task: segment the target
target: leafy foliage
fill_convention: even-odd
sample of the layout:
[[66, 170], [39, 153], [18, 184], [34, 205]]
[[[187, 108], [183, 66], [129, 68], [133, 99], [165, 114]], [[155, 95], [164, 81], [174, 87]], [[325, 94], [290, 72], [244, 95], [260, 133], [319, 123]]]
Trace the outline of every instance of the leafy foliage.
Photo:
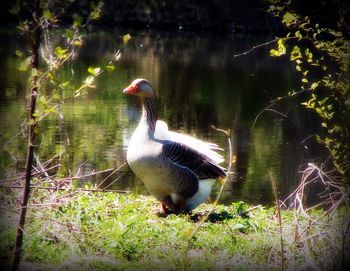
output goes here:
[[[101, 76], [104, 72], [112, 72], [116, 70], [116, 63], [120, 57], [123, 50], [131, 38], [129, 34], [122, 36], [120, 40], [116, 41], [119, 48], [113, 58], [100, 63], [101, 66], [89, 67], [87, 69], [85, 77], [80, 83], [72, 79], [74, 76], [74, 69], [69, 69], [73, 73], [67, 74], [68, 67], [76, 60], [79, 54], [79, 50], [84, 44], [85, 37], [84, 32], [89, 23], [99, 20], [101, 16], [101, 10], [103, 5], [103, 1], [89, 1], [89, 13], [74, 14], [71, 19], [72, 23], [67, 25], [62, 22], [67, 21], [66, 14], [61, 11], [70, 10], [70, 5], [74, 5], [74, 1], [70, 3], [66, 1], [59, 3], [55, 1], [40, 1], [40, 7], [42, 14], [39, 19], [35, 20], [33, 16], [35, 11], [34, 2], [30, 3], [25, 1], [16, 1], [13, 5], [11, 12], [17, 15], [19, 19], [19, 23], [17, 27], [21, 33], [30, 41], [33, 37], [31, 29], [36, 28], [41, 28], [43, 32], [44, 37], [41, 42], [41, 64], [39, 69], [31, 68], [32, 56], [30, 50], [17, 50], [16, 55], [21, 61], [18, 69], [31, 77], [36, 76], [39, 88], [36, 109], [27, 125], [34, 125], [46, 118], [49, 114], [56, 113], [63, 119], [62, 110], [58, 110], [62, 104], [68, 101], [84, 95], [96, 88], [96, 79]], [[51, 34], [53, 31], [61, 33], [63, 39], [57, 40], [56, 36]]]
[[269, 11], [274, 15], [280, 18], [282, 22], [287, 28], [290, 31], [286, 37], [278, 38], [277, 41], [278, 48], [270, 50], [270, 55], [274, 57], [287, 56], [294, 65], [296, 70], [300, 76], [300, 89], [288, 92], [290, 97], [300, 94], [304, 95], [305, 99], [301, 104], [307, 109], [312, 110], [318, 118], [322, 130], [321, 134], [316, 135], [316, 140], [328, 149], [334, 166], [340, 175], [349, 180], [350, 145], [348, 132], [350, 125], [350, 96], [349, 92], [350, 86], [348, 74], [349, 74], [350, 42], [339, 29], [344, 29], [340, 23], [337, 30], [326, 25], [320, 24], [308, 16], [303, 16], [294, 11], [292, 7], [292, 1], [288, 1], [270, 0], [270, 6]]
[[[20, 204], [20, 210], [14, 252], [12, 270], [17, 270], [21, 259], [23, 248], [22, 244], [24, 232], [24, 225], [26, 220], [27, 204], [30, 194], [30, 188], [33, 175], [32, 173], [34, 153], [38, 132], [38, 122], [51, 113], [68, 98], [74, 98], [78, 96], [87, 89], [95, 88], [94, 82], [96, 77], [101, 74], [101, 68], [88, 68], [89, 74], [80, 87], [72, 86], [69, 81], [62, 81], [60, 73], [64, 64], [74, 59], [76, 55], [76, 48], [82, 46], [83, 35], [81, 33], [84, 26], [90, 21], [99, 19], [102, 2], [97, 5], [93, 2], [90, 3], [91, 11], [85, 19], [85, 25], [81, 23], [84, 21], [80, 16], [76, 17], [72, 25], [66, 30], [63, 45], [54, 45], [50, 42], [49, 31], [54, 27], [58, 27], [59, 17], [55, 12], [55, 3], [51, 1], [43, 1], [37, 0], [32, 2], [20, 1], [16, 1], [11, 11], [20, 17], [20, 23], [17, 27], [26, 38], [31, 47], [27, 57], [20, 51], [15, 52], [17, 56], [25, 59], [19, 67], [20, 71], [29, 71], [30, 80], [29, 83], [30, 89], [27, 126], [28, 128], [28, 145], [25, 169], [25, 180], [23, 186], [23, 194]], [[123, 39], [123, 46], [125, 46], [130, 36]], [[44, 34], [45, 39], [45, 48], [42, 44], [42, 34]], [[45, 65], [41, 65], [41, 57]]]

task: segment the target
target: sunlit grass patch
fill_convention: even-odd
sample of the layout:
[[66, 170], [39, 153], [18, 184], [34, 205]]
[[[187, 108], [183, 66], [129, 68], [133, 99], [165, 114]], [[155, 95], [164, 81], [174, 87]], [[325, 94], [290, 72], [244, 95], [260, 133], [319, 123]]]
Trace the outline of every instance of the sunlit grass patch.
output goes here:
[[[44, 192], [34, 191], [29, 209], [25, 232], [23, 260], [21, 266], [30, 266], [44, 270], [51, 270], [55, 267], [59, 270], [148, 270], [152, 269], [173, 270], [185, 269], [190, 270], [219, 270], [236, 268], [243, 270], [278, 270], [280, 265], [280, 237], [275, 207], [250, 206], [242, 201], [226, 205], [217, 205], [214, 211], [192, 237], [193, 231], [201, 220], [212, 208], [212, 204], [204, 204], [189, 214], [173, 215], [163, 218], [158, 215], [159, 204], [153, 197], [129, 194], [120, 194], [108, 192], [80, 192], [68, 196], [66, 191]], [[306, 225], [311, 222], [304, 218], [295, 223], [297, 217], [295, 210], [282, 210], [282, 219], [285, 266], [299, 270], [315, 266], [326, 268], [340, 267], [342, 248], [342, 230], [346, 221], [346, 211], [340, 208], [332, 217], [324, 216], [321, 209], [310, 212], [309, 216], [318, 221], [317, 226], [309, 226], [309, 240], [298, 240], [295, 235], [297, 226]], [[1, 224], [1, 239], [0, 250], [5, 256], [2, 261], [7, 264], [13, 248], [15, 233], [15, 224], [4, 221]], [[5, 217], [6, 211], [1, 214]], [[305, 244], [309, 244], [306, 249]]]

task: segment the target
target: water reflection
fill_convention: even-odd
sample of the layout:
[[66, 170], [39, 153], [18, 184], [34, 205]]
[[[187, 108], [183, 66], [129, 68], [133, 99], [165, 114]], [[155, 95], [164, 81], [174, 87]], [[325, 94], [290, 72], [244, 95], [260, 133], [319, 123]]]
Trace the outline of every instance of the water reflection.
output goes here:
[[[83, 175], [95, 170], [120, 167], [124, 163], [128, 141], [139, 120], [140, 106], [138, 99], [123, 96], [121, 90], [136, 77], [148, 78], [155, 87], [158, 99], [159, 117], [167, 122], [172, 129], [194, 135], [202, 139], [216, 142], [225, 149], [224, 156], [228, 155], [226, 136], [212, 129], [211, 125], [232, 131], [233, 152], [235, 160], [234, 173], [225, 187], [223, 202], [242, 200], [252, 203], [273, 203], [273, 197], [268, 171], [272, 171], [279, 183], [283, 194], [287, 194], [296, 184], [298, 166], [306, 157], [304, 147], [299, 143], [311, 132], [313, 120], [303, 112], [294, 104], [288, 104], [279, 109], [285, 113], [288, 109], [296, 124], [270, 112], [262, 114], [257, 120], [252, 131], [253, 123], [258, 113], [269, 104], [270, 99], [286, 93], [294, 87], [295, 77], [288, 61], [272, 59], [268, 55], [268, 48], [262, 48], [244, 56], [233, 58], [234, 54], [244, 51], [269, 38], [219, 36], [215, 35], [180, 33], [133, 33], [133, 39], [127, 47], [114, 73], [106, 73], [97, 81], [97, 88], [85, 96], [61, 105], [58, 114], [52, 114], [40, 124], [40, 132], [38, 155], [44, 161], [59, 152], [63, 153], [58, 161], [61, 165], [59, 172], [54, 172], [60, 176], [75, 175], [79, 166], [79, 174]], [[2, 50], [3, 56], [1, 66], [3, 73], [0, 91], [1, 143], [7, 143], [19, 128], [24, 118], [25, 77], [17, 71], [18, 60], [7, 50]], [[84, 48], [79, 54], [77, 61], [66, 69], [66, 76], [78, 83], [87, 73], [88, 66], [96, 66], [113, 56], [120, 33], [110, 32], [100, 32], [89, 36]], [[23, 167], [24, 147], [25, 138], [17, 137], [6, 145], [5, 154], [0, 160], [2, 175], [9, 174], [9, 168], [16, 160], [17, 168]], [[125, 189], [140, 193], [146, 193], [142, 183], [129, 172], [112, 185], [116, 189]], [[99, 182], [108, 177], [103, 186], [113, 182], [121, 173], [117, 172], [111, 176], [107, 173], [96, 176], [89, 181]], [[20, 44], [14, 39], [14, 48], [20, 48]], [[305, 124], [310, 130], [304, 130]]]

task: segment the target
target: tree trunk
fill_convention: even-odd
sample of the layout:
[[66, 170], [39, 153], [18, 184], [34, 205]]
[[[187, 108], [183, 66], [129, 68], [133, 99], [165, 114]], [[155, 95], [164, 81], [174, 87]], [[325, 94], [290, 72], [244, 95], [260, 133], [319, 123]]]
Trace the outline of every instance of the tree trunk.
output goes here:
[[[12, 271], [17, 270], [18, 268], [22, 252], [22, 245], [24, 233], [24, 227], [28, 202], [30, 193], [30, 183], [32, 175], [35, 136], [36, 118], [33, 114], [35, 112], [37, 93], [38, 95], [38, 75], [33, 75], [32, 80], [30, 98], [28, 112], [28, 142], [26, 162], [25, 169], [25, 181], [22, 193], [22, 199], [20, 204], [20, 208], [19, 219], [17, 230], [14, 256], [12, 266]], [[41, 35], [41, 26], [36, 24], [32, 33], [32, 52], [31, 69], [38, 69], [39, 65], [39, 51]], [[34, 19], [40, 18], [42, 14], [40, 4], [40, 0], [36, 0], [35, 5], [35, 11], [33, 14]], [[35, 23], [40, 20], [33, 20]]]

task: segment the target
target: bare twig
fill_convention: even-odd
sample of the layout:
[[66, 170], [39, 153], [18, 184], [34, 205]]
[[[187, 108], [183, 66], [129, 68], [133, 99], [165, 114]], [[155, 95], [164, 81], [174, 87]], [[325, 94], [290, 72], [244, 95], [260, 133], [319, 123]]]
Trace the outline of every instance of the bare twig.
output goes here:
[[51, 180], [51, 178], [48, 174], [46, 169], [45, 169], [43, 165], [40, 161], [38, 156], [34, 155], [34, 157], [36, 160], [36, 162], [45, 176], [46, 176], [48, 180]]
[[246, 55], [257, 49], [261, 47], [263, 47], [276, 42], [277, 40], [278, 42], [278, 38], [276, 38], [272, 40], [258, 45], [253, 46], [252, 48], [248, 50], [241, 53], [236, 54], [232, 57], [235, 57], [233, 58], [241, 56]]
[[276, 110], [271, 108], [274, 104], [275, 103], [272, 103], [266, 107], [258, 113], [254, 120], [251, 130], [251, 134], [253, 134], [253, 131], [256, 123], [261, 114], [267, 111], [269, 111], [277, 114], [287, 119], [288, 119], [290, 118], [286, 115]]
[[78, 179], [82, 179], [94, 176], [98, 174], [99, 174], [111, 171], [114, 170], [112, 168], [108, 169], [99, 171], [94, 171], [88, 174], [81, 175], [77, 175], [79, 174], [79, 170], [75, 176], [67, 177], [60, 179], [55, 180], [56, 182], [69, 181]]
[[[126, 162], [124, 163], [116, 169], [114, 170], [106, 177], [97, 185], [97, 188], [101, 187], [104, 182], [111, 176], [115, 173], [121, 171], [119, 170], [128, 164]], [[105, 187], [104, 189], [105, 189], [118, 180], [119, 180], [119, 179], [125, 172], [122, 171], [122, 174], [115, 180], [110, 184]]]
[[[21, 180], [25, 178], [25, 173], [20, 173], [22, 174], [18, 174], [18, 176], [13, 178], [2, 180], [1, 179], [0, 184], [5, 183], [17, 181]], [[32, 168], [36, 171], [32, 172], [32, 176], [37, 176], [44, 173], [43, 171], [37, 171], [37, 169], [36, 168]], [[53, 166], [49, 168], [46, 168], [45, 170], [46, 172], [55, 168], [59, 167], [61, 165], [59, 164]], [[52, 177], [51, 175], [50, 177]]]
[[243, 216], [246, 215], [252, 211], [256, 209], [261, 208], [262, 206], [260, 203], [259, 205], [253, 206], [249, 208], [244, 211], [240, 212], [235, 215], [239, 216]]
[[[203, 224], [203, 223], [207, 221], [209, 217], [213, 212], [221, 196], [224, 186], [227, 181], [229, 174], [226, 174], [226, 177], [223, 179], [221, 179], [221, 185], [220, 190], [213, 204], [211, 209], [199, 222], [196, 226], [191, 232], [187, 241], [187, 244], [185, 248], [185, 256], [184, 267], [185, 271], [187, 269], [188, 261], [188, 254], [190, 242], [196, 233]], [[225, 134], [227, 138], [229, 149], [229, 155], [227, 171], [228, 173], [231, 172], [232, 162], [232, 146], [229, 131], [217, 128], [213, 126], [212, 127], [212, 128]]]
[[[280, 38], [276, 38], [274, 39], [261, 44], [259, 44], [254, 46], [250, 49], [241, 53], [235, 54], [234, 54], [233, 58], [241, 56], [246, 55], [257, 49], [261, 47], [263, 47], [276, 42], [280, 39], [283, 39], [283, 41], [291, 40], [296, 39], [300, 39], [300, 37], [293, 36], [289, 36], [289, 37]], [[308, 38], [304, 37], [302, 38], [306, 39]]]

